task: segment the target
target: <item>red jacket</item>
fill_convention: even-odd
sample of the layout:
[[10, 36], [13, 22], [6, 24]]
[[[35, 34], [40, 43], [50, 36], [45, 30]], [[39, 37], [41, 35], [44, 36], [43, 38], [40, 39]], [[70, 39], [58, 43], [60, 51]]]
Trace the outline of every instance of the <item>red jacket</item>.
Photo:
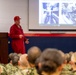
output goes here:
[[[24, 35], [22, 27], [20, 25], [20, 28], [15, 24], [11, 26], [10, 31], [10, 36], [12, 39], [12, 49], [15, 51], [13, 52], [20, 53], [24, 54], [25, 52], [25, 47], [24, 42], [26, 39]], [[23, 38], [21, 39], [20, 40], [19, 35], [23, 35]]]

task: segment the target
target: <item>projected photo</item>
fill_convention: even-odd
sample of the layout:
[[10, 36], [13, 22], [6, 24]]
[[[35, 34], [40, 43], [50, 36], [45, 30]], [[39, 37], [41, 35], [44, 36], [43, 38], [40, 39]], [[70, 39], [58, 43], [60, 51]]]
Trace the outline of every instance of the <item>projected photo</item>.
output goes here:
[[63, 20], [64, 22], [60, 24], [76, 24], [76, 3], [62, 3], [61, 16], [62, 14]]
[[76, 3], [72, 2], [74, 1], [69, 2], [67, 1], [68, 2], [64, 1], [60, 2], [60, 1], [55, 2], [53, 1], [47, 1], [49, 0], [45, 1], [47, 0], [43, 1], [43, 0], [39, 2], [39, 24], [42, 25], [59, 25], [57, 26], [62, 25], [75, 25], [76, 23]]
[[40, 20], [40, 24], [51, 24], [49, 25], [59, 24], [59, 3], [54, 3], [42, 2], [42, 7], [38, 10], [40, 10], [39, 14], [41, 14], [39, 17]]

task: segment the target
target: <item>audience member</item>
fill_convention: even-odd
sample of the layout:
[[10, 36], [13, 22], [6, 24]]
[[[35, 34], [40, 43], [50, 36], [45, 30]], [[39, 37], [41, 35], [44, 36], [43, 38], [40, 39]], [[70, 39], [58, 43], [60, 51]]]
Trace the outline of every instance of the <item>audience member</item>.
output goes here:
[[23, 54], [11, 53], [9, 55], [9, 59], [11, 61], [7, 64], [1, 64], [0, 62], [0, 75], [76, 75], [76, 52], [72, 52], [66, 53], [65, 54], [61, 51], [63, 50], [59, 50], [54, 48], [48, 48], [42, 51], [44, 52], [41, 52], [40, 48], [39, 48], [35, 46], [34, 46], [32, 47], [28, 50], [27, 54]]
[[38, 47], [34, 46], [35, 47], [31, 47], [28, 51], [28, 60], [32, 73], [30, 74], [37, 75], [38, 75], [35, 67], [35, 63], [37, 58], [40, 57], [41, 53], [41, 51]]
[[[64, 58], [61, 54], [61, 52], [60, 52], [56, 49], [52, 49], [48, 48], [50, 49], [45, 49], [41, 55], [40, 58], [40, 63], [37, 65], [39, 66], [38, 69], [40, 72], [38, 72], [42, 75], [60, 75], [62, 69], [62, 65], [65, 59]], [[63, 54], [64, 54], [64, 53], [63, 52]]]

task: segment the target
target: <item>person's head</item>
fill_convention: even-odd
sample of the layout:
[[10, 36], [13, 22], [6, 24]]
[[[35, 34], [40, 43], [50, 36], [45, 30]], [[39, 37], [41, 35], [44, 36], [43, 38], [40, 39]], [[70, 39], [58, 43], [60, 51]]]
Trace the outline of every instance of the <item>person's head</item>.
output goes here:
[[67, 64], [71, 61], [71, 57], [69, 53], [66, 53], [65, 56], [66, 64]]
[[74, 63], [76, 63], [76, 52], [74, 53], [73, 53], [71, 57], [71, 61]]
[[71, 58], [71, 62], [70, 63], [74, 71], [75, 69], [76, 71], [76, 52], [72, 54]]
[[30, 63], [34, 65], [37, 58], [41, 55], [41, 51], [38, 47], [35, 46], [31, 47], [28, 51], [28, 59], [29, 63]]
[[10, 53], [9, 56], [9, 62], [11, 62], [15, 55], [16, 57], [17, 55], [17, 53]]
[[19, 61], [19, 65], [23, 67], [28, 67], [29, 65], [27, 58], [28, 55], [26, 54], [22, 54], [20, 57]]
[[69, 54], [71, 57], [74, 52], [72, 51], [71, 51], [70, 50]]
[[65, 59], [65, 55], [62, 50], [58, 50], [64, 59]]
[[[62, 53], [59, 51], [55, 49], [45, 49], [41, 55], [40, 57], [40, 61], [39, 59], [36, 61], [40, 62], [39, 61], [41, 62], [38, 64], [39, 68], [37, 69], [41, 72], [38, 73], [41, 73], [43, 75], [50, 75], [58, 71], [59, 73], [60, 71], [58, 70], [61, 70], [63, 62], [64, 62], [64, 58], [62, 54], [61, 56]], [[64, 54], [64, 53], [63, 52], [63, 54]]]
[[14, 19], [14, 21], [16, 25], [20, 25], [20, 19], [22, 19], [18, 16], [15, 16]]
[[12, 60], [12, 64], [15, 66], [18, 65], [19, 57], [20, 56], [17, 55], [13, 56]]
[[10, 53], [9, 56], [10, 62], [14, 65], [18, 65], [19, 57], [17, 53]]
[[11, 59], [13, 57], [13, 53], [10, 53], [9, 55], [9, 59]]

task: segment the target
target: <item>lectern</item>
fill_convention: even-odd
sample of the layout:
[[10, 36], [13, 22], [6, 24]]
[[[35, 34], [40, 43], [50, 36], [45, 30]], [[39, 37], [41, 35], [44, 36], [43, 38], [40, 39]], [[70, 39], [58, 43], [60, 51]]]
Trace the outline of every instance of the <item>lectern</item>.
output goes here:
[[1, 32], [0, 35], [0, 63], [4, 63], [4, 64], [8, 63], [8, 33]]

